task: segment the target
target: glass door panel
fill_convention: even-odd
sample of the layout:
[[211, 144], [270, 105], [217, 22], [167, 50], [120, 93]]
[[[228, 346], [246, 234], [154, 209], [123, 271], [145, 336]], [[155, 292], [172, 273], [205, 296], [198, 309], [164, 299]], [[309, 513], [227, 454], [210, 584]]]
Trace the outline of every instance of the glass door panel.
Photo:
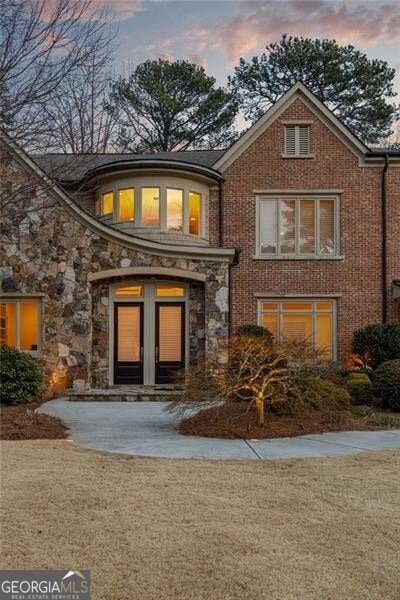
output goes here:
[[184, 368], [184, 357], [185, 351], [184, 344], [185, 332], [184, 303], [162, 303], [156, 303], [156, 347], [155, 351], [156, 359], [156, 383], [173, 383], [179, 370]]
[[119, 303], [115, 305], [115, 351], [114, 382], [117, 384], [139, 384], [143, 383], [143, 308], [142, 304], [126, 303]]

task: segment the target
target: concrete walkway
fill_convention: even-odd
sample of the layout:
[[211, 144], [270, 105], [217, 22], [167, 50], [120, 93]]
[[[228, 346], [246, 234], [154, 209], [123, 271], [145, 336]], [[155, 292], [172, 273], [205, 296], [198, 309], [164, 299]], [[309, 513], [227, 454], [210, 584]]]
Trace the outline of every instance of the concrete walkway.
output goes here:
[[176, 458], [237, 459], [261, 460], [265, 459], [337, 456], [347, 455], [369, 450], [400, 449], [400, 430], [393, 430], [369, 432], [345, 432], [307, 435], [293, 438], [279, 438], [268, 440], [231, 440], [186, 436], [179, 434], [174, 427], [177, 421], [177, 417], [165, 412], [165, 402], [73, 402], [62, 398], [43, 404], [38, 411], [61, 418], [69, 428], [71, 439], [82, 446], [108, 452], [151, 457]]

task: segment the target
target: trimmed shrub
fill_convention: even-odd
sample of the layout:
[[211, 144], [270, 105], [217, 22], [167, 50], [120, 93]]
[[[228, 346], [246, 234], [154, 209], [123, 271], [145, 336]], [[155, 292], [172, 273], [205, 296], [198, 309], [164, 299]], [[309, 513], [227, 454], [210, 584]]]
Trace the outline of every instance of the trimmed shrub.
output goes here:
[[374, 370], [382, 363], [389, 360], [400, 359], [400, 324], [389, 323], [383, 324], [371, 325], [354, 332], [352, 350], [358, 357], [361, 366], [365, 368], [370, 368]]
[[359, 373], [353, 372], [346, 376], [347, 385], [353, 404], [359, 405], [362, 404], [367, 404], [371, 401], [372, 395], [372, 384], [368, 376], [364, 373]]
[[33, 357], [26, 353], [4, 345], [0, 347], [0, 400], [2, 404], [13, 405], [26, 403], [32, 400], [35, 395], [39, 393], [41, 387], [42, 377], [40, 370], [37, 363]]
[[339, 410], [349, 410], [351, 405], [350, 394], [346, 389], [337, 385], [331, 381], [322, 379], [316, 379], [310, 388], [306, 390], [302, 393], [302, 401], [305, 405], [305, 407], [314, 410], [331, 410], [335, 411]]
[[396, 359], [384, 362], [376, 369], [373, 375], [373, 394], [382, 398], [387, 407], [395, 411], [400, 411], [400, 359]]
[[254, 324], [245, 324], [238, 327], [236, 331], [237, 336], [254, 337], [262, 338], [268, 341], [272, 341], [273, 337], [269, 330], [262, 326]]

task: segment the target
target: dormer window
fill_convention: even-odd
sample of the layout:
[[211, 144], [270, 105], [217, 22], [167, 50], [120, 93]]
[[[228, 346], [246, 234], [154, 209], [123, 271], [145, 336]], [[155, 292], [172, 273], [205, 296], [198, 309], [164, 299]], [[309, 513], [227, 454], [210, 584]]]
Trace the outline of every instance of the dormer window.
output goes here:
[[289, 125], [285, 125], [285, 144], [284, 157], [312, 157], [310, 149], [310, 124], [291, 124]]

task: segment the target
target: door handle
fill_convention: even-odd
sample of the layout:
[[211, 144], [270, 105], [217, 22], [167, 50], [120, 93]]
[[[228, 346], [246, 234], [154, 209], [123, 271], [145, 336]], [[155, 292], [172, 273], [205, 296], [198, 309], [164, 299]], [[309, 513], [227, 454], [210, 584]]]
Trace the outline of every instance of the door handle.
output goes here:
[[159, 350], [158, 346], [156, 346], [155, 353], [155, 359], [158, 364], [159, 361]]

